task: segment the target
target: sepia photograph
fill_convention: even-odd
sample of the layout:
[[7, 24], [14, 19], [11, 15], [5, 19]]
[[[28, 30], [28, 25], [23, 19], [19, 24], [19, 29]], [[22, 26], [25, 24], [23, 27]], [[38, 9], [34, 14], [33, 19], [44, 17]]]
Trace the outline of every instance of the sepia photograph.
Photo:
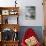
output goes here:
[[36, 11], [35, 6], [26, 6], [25, 9], [26, 13], [25, 11], [26, 15], [25, 16], [27, 20], [29, 20], [33, 19], [34, 20], [36, 16], [36, 12], [35, 9]]

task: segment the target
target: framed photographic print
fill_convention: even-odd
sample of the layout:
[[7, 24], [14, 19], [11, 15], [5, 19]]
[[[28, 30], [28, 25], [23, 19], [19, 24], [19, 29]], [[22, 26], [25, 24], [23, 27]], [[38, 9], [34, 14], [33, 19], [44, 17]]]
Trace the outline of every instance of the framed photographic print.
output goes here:
[[16, 12], [11, 11], [10, 14], [11, 15], [16, 15], [18, 13]]
[[17, 24], [18, 22], [18, 16], [16, 16], [12, 15], [14, 16], [9, 16], [8, 19], [8, 24]]
[[8, 24], [8, 17], [10, 16], [3, 16], [2, 21], [3, 24]]
[[26, 20], [34, 19], [32, 20], [34, 20], [36, 16], [36, 11], [34, 10], [36, 10], [35, 6], [27, 6], [25, 7], [25, 11], [26, 15], [25, 13]]
[[2, 40], [5, 41], [12, 40], [12, 30], [9, 28], [5, 28], [4, 30], [3, 28], [2, 35]]
[[3, 17], [2, 21], [3, 19], [2, 23], [5, 24], [17, 24], [18, 22], [18, 16], [11, 15], [13, 16], [3, 16]]
[[9, 13], [11, 15], [16, 15], [17, 13], [17, 11], [15, 10], [10, 10]]
[[10, 10], [9, 13], [10, 15], [14, 15], [14, 10]]
[[2, 10], [2, 15], [9, 15], [9, 10]]

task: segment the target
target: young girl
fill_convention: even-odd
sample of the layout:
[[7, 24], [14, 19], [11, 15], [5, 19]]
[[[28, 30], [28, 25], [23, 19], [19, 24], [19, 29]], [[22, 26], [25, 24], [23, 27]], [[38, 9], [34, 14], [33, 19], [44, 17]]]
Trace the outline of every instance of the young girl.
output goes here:
[[41, 46], [40, 42], [38, 41], [36, 33], [32, 30], [34, 29], [28, 28], [30, 29], [26, 29], [28, 30], [26, 31], [21, 43], [22, 46]]

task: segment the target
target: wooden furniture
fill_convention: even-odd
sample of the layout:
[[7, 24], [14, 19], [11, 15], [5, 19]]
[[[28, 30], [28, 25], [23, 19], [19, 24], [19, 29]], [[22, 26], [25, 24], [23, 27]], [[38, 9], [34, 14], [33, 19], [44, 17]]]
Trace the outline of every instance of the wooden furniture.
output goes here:
[[45, 46], [46, 46], [46, 0], [43, 0], [43, 4], [44, 8], [43, 6], [44, 10], [44, 42]]
[[3, 46], [18, 46], [18, 41], [5, 41], [4, 43], [3, 41]]
[[44, 8], [43, 6], [44, 10], [44, 26], [46, 26], [46, 0], [43, 0], [43, 4]]
[[2, 46], [2, 42], [0, 40], [0, 46]]
[[[8, 17], [12, 16], [13, 18], [13, 16], [17, 18], [16, 21], [17, 19], [17, 25], [18, 23], [19, 12], [18, 14], [19, 10], [19, 7], [14, 8], [16, 7], [0, 7], [0, 12], [1, 24], [8, 24], [8, 20], [9, 18]], [[15, 21], [15, 20], [14, 19], [14, 21]]]
[[46, 27], [44, 27], [44, 33], [43, 31], [44, 35], [44, 46], [46, 46]]
[[[3, 33], [6, 32], [7, 35], [8, 35], [6, 31], [8, 30], [9, 32], [12, 32], [13, 31], [14, 33], [17, 33], [19, 30], [18, 18], [19, 18], [19, 7], [0, 7], [0, 32], [1, 32], [1, 41], [0, 41], [0, 46], [18, 46], [19, 39], [16, 40], [15, 38], [14, 38], [15, 36], [14, 37], [12, 35], [13, 39], [11, 39], [7, 41], [7, 40], [5, 40], [3, 38], [2, 35], [5, 35]], [[11, 17], [9, 18], [9, 17]], [[11, 30], [13, 30], [11, 31]], [[9, 37], [9, 36], [8, 36]], [[11, 36], [10, 37], [11, 37]], [[14, 40], [15, 39], [15, 40]]]

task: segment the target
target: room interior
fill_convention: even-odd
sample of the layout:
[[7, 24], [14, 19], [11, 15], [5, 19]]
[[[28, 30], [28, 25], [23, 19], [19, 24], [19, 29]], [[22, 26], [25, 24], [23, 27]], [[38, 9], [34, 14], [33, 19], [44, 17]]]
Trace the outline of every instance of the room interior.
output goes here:
[[[44, 33], [44, 25], [45, 27], [44, 21], [44, 17], [43, 6], [43, 2], [44, 1], [40, 0], [37, 2], [37, 0], [30, 0], [32, 1], [28, 0], [30, 1], [26, 0], [20, 0], [22, 1], [16, 0], [11, 0], [7, 1], [9, 0], [3, 0], [5, 1], [1, 0], [0, 3], [0, 46], [24, 46], [22, 45], [21, 44], [22, 40], [27, 29], [29, 28], [33, 29], [33, 30], [37, 35], [38, 39], [41, 44], [41, 46], [46, 46], [42, 44], [45, 44]], [[36, 44], [36, 46], [37, 46], [37, 45]], [[40, 45], [39, 44], [39, 46], [40, 46]]]

